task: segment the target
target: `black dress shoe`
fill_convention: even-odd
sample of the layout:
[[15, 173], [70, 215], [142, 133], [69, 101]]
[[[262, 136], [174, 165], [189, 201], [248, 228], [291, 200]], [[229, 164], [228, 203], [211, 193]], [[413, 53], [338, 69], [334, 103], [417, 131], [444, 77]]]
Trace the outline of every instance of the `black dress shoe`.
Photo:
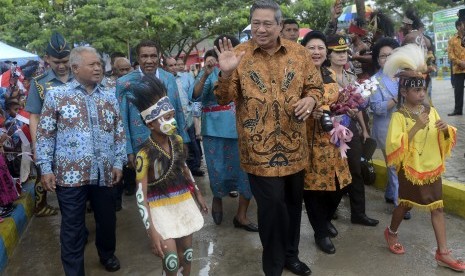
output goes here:
[[246, 224], [241, 224], [234, 216], [233, 223], [235, 228], [241, 228], [247, 231], [252, 232], [258, 232], [258, 227], [257, 225], [252, 223]]
[[319, 239], [315, 238], [315, 242], [319, 249], [328, 254], [335, 254], [336, 249], [335, 248], [330, 238], [328, 237], [324, 237], [326, 238], [321, 238]]
[[223, 216], [223, 212], [221, 211], [217, 212], [219, 211], [213, 211], [212, 209], [212, 216], [214, 221], [216, 225], [220, 225], [222, 222]]
[[446, 115], [451, 116], [463, 115], [462, 114], [462, 112], [457, 112], [455, 111]]
[[327, 222], [327, 226], [330, 237], [335, 238], [338, 234], [338, 232], [334, 225], [329, 221]]
[[306, 276], [311, 275], [312, 272], [311, 271], [309, 267], [304, 263], [297, 259], [297, 261], [290, 262], [286, 262], [285, 267], [285, 268], [291, 272], [296, 275], [301, 275]]
[[239, 196], [239, 195], [238, 191], [230, 191], [229, 194], [230, 197], [235, 198]]
[[104, 265], [105, 269], [110, 272], [114, 272], [120, 269], [120, 263], [118, 259], [114, 254], [112, 257], [106, 260], [100, 260], [101, 264]]
[[375, 219], [370, 218], [365, 215], [364, 215], [357, 217], [353, 217], [351, 218], [351, 222], [354, 224], [358, 224], [368, 226], [374, 226], [378, 225], [379, 221]]

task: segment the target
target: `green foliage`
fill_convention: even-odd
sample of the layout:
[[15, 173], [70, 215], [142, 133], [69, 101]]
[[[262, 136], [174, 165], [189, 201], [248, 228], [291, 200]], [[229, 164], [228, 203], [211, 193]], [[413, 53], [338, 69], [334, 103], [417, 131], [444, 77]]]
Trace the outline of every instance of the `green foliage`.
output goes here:
[[334, 0], [302, 0], [296, 1], [293, 4], [282, 5], [281, 4], [284, 16], [288, 18], [296, 18], [302, 25], [310, 28], [316, 30], [324, 30], [325, 27], [330, 17], [330, 8], [333, 3], [334, 5]]
[[42, 54], [51, 33], [55, 30], [59, 31], [73, 44], [89, 44], [101, 51], [110, 52], [118, 51], [126, 52], [137, 44], [141, 39], [153, 39], [160, 43], [160, 47], [165, 54], [179, 54], [184, 50], [189, 52], [200, 42], [207, 38], [211, 38], [222, 33], [236, 34], [248, 24], [248, 9], [252, 1], [225, 0], [221, 2], [214, 0], [193, 1], [189, 0], [68, 0], [0, 0], [0, 40], [17, 47]]
[[403, 16], [403, 12], [409, 7], [413, 7], [417, 12], [421, 19], [427, 17], [427, 18], [432, 19], [432, 13], [436, 11], [450, 7], [456, 5], [451, 2], [453, 1], [443, 0], [406, 0], [376, 0], [377, 7], [379, 7], [388, 14], [400, 16]]
[[[0, 40], [17, 47], [42, 54], [50, 35], [55, 30], [60, 32], [73, 44], [90, 44], [99, 50], [110, 53], [115, 51], [126, 52], [142, 39], [152, 39], [158, 41], [163, 54], [178, 55], [183, 51], [189, 52], [205, 39], [210, 39], [220, 34], [237, 34], [248, 25], [249, 9], [253, 0], [135, 0], [0, 0]], [[330, 8], [335, 0], [278, 0], [285, 18], [296, 18], [302, 26], [314, 29], [323, 30], [329, 18]], [[441, 0], [377, 0], [377, 5], [390, 15], [401, 14], [408, 5], [413, 5], [421, 16], [431, 17], [432, 12], [452, 5], [451, 1]]]

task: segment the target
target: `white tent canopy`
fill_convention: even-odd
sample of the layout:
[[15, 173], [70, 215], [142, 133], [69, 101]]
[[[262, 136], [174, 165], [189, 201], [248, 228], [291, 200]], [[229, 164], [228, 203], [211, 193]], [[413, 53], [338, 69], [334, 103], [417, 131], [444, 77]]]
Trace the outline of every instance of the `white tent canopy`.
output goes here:
[[2, 42], [0, 42], [0, 61], [11, 60], [9, 61], [25, 60], [23, 59], [30, 60], [39, 60], [39, 58], [37, 55], [18, 49], [8, 45]]

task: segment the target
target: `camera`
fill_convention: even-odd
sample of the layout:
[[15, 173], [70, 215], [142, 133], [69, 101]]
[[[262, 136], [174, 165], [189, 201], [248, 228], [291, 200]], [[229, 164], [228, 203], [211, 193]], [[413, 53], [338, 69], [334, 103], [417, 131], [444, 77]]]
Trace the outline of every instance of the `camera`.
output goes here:
[[334, 128], [333, 123], [330, 116], [330, 112], [326, 110], [324, 110], [322, 115], [320, 118], [320, 124], [322, 128], [325, 132], [329, 132]]

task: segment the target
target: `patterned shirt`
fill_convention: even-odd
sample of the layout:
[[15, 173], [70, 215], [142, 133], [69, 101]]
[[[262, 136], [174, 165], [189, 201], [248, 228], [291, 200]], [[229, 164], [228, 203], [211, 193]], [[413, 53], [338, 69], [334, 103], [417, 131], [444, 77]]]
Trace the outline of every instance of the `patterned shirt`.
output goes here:
[[278, 39], [279, 46], [277, 51], [271, 55], [264, 51], [252, 40], [239, 45], [235, 49], [236, 53], [244, 51], [245, 55], [231, 77], [227, 79], [219, 77], [218, 82], [218, 87], [215, 91], [219, 104], [225, 105], [235, 100], [236, 108], [237, 128], [241, 162], [241, 166], [246, 172], [260, 176], [279, 177], [293, 174], [303, 170], [308, 163], [308, 153], [306, 127], [305, 122], [297, 119], [293, 105], [300, 99], [309, 96], [314, 98], [318, 103], [323, 94], [323, 85], [320, 72], [314, 66], [308, 50], [294, 42]]
[[453, 68], [452, 73], [455, 74], [465, 73], [465, 68], [459, 66], [459, 62], [464, 61], [465, 61], [465, 47], [462, 46], [462, 38], [457, 34], [450, 38], [450, 39], [448, 43], [448, 55], [453, 64]]
[[40, 167], [43, 174], [55, 173], [57, 185], [70, 187], [91, 184], [102, 186], [111, 186], [113, 168], [121, 169], [126, 160], [125, 137], [124, 130], [114, 89], [106, 89], [100, 85], [96, 86], [92, 93], [88, 93], [78, 81], [74, 80], [68, 84], [49, 90], [45, 98], [37, 133], [37, 163]]
[[178, 90], [179, 97], [181, 102], [183, 112], [187, 127], [191, 127], [193, 123], [192, 112], [192, 101], [191, 101], [193, 93], [195, 81], [191, 74], [182, 72], [178, 72], [174, 77], [175, 77]]
[[[311, 117], [307, 119], [307, 129], [309, 153], [309, 162], [305, 172], [305, 180], [304, 189], [316, 191], [337, 191], [336, 179], [341, 189], [351, 184], [352, 179], [346, 158], [341, 157], [340, 149], [330, 142], [331, 136], [329, 132], [325, 132], [322, 128], [319, 120], [314, 119]], [[339, 89], [338, 85], [335, 81], [336, 75], [334, 71], [323, 67], [321, 70], [324, 75], [324, 94], [321, 103], [321, 108], [325, 110], [329, 110], [331, 104], [337, 102], [339, 95]]]

